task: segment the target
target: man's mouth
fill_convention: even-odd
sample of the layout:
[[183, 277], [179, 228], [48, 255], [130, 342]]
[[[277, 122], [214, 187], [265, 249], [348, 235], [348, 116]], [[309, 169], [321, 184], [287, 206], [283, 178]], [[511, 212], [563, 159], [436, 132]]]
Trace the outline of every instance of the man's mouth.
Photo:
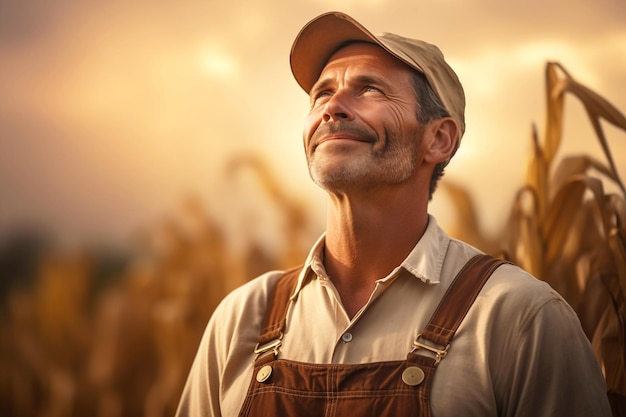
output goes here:
[[311, 138], [311, 142], [313, 150], [319, 146], [326, 143], [354, 142], [369, 143], [375, 142], [375, 136], [370, 132], [358, 126], [337, 123], [320, 126], [318, 128]]
[[339, 133], [334, 133], [323, 137], [317, 142], [315, 146], [318, 146], [324, 143], [334, 141], [345, 141], [366, 142], [370, 142], [370, 141], [358, 136], [353, 135], [355, 134], [337, 132]]

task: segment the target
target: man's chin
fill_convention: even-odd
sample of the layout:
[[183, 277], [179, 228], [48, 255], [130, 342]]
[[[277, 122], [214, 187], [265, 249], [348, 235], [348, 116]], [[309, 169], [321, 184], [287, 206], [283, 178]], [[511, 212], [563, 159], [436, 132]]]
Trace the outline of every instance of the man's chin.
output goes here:
[[333, 167], [325, 166], [322, 168], [311, 167], [309, 171], [311, 177], [314, 182], [323, 189], [330, 192], [340, 192], [347, 191], [359, 185], [363, 182], [365, 177], [363, 171], [346, 165]]

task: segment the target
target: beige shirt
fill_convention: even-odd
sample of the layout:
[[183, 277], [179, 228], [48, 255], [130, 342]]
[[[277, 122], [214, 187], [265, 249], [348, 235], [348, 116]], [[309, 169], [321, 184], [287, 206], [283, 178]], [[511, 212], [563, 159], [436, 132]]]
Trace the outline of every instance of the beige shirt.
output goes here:
[[[431, 408], [433, 417], [472, 416], [611, 416], [604, 381], [589, 343], [574, 312], [553, 289], [515, 266], [505, 265], [498, 269], [484, 287], [452, 340], [448, 355], [439, 364], [433, 380]], [[417, 334], [426, 324], [452, 280], [468, 259], [480, 252], [475, 248], [447, 236], [431, 216], [425, 234], [402, 264], [386, 277], [379, 280], [368, 302], [351, 320], [343, 309], [340, 299], [322, 264], [324, 236], [313, 247], [300, 276], [296, 300], [289, 309], [280, 358], [315, 363], [360, 363], [405, 359]], [[176, 416], [237, 416], [252, 378], [254, 354], [268, 295], [281, 272], [275, 271], [260, 276], [229, 294], [217, 308], [209, 322], [187, 381]]]

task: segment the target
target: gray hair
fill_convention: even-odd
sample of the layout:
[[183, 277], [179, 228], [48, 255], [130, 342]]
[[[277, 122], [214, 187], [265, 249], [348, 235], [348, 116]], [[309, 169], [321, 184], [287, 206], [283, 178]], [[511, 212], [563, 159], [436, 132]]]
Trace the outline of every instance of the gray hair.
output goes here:
[[[450, 114], [445, 108], [438, 97], [434, 92], [423, 74], [417, 71], [413, 71], [412, 82], [417, 101], [417, 121], [422, 124], [426, 124], [430, 121], [450, 116]], [[435, 166], [430, 182], [429, 191], [429, 200], [431, 200], [437, 186], [438, 182], [443, 175], [448, 161], [442, 161]]]

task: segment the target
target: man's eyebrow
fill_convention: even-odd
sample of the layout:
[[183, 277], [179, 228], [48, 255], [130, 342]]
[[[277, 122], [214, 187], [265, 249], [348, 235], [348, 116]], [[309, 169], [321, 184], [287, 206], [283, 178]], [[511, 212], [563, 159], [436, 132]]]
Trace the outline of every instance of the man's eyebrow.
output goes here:
[[385, 83], [380, 78], [369, 75], [360, 75], [356, 77], [355, 81], [360, 84], [371, 84], [384, 85]]
[[[356, 76], [353, 80], [352, 83], [360, 85], [369, 85], [384, 86], [382, 87], [388, 86], [388, 83], [384, 81], [381, 77], [378, 77], [366, 74]], [[310, 94], [318, 91], [323, 90], [333, 83], [333, 79], [330, 77], [320, 79], [311, 87]]]

